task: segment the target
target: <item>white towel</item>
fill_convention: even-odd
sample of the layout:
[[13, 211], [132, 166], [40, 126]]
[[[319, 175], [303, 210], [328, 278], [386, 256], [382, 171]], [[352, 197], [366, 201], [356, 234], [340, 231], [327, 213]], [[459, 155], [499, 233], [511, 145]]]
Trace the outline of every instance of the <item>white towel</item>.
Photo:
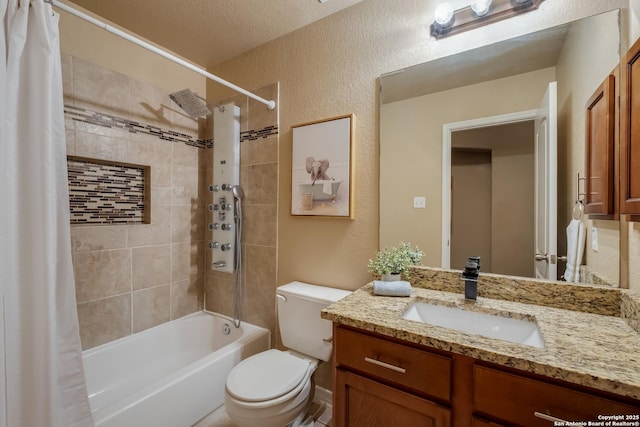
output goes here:
[[323, 193], [328, 195], [332, 195], [333, 194], [332, 187], [332, 181], [330, 180], [324, 180], [323, 185]]
[[377, 280], [373, 282], [373, 291], [375, 295], [390, 296], [411, 296], [411, 286], [409, 282], [405, 281], [377, 281]]
[[581, 220], [572, 219], [566, 230], [567, 238], [567, 262], [565, 272], [563, 276], [566, 281], [571, 282], [579, 282], [579, 269], [582, 259], [584, 251], [586, 236], [586, 228], [584, 222]]

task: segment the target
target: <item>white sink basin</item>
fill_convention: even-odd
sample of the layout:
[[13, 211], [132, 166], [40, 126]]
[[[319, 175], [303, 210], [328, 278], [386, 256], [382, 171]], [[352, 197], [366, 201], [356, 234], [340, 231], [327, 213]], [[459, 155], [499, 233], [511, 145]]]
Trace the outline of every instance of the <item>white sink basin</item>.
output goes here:
[[447, 328], [470, 334], [475, 334], [483, 336], [536, 347], [543, 348], [544, 344], [536, 323], [532, 321], [511, 318], [453, 307], [419, 301], [411, 305], [403, 315], [404, 319]]

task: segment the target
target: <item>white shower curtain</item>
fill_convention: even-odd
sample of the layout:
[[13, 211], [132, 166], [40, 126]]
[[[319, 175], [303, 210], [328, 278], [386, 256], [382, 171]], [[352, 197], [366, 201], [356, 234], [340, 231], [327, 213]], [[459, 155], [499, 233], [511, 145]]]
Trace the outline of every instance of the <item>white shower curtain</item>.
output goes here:
[[79, 336], [71, 255], [64, 119], [58, 27], [58, 14], [42, 0], [0, 0], [1, 23], [0, 44], [0, 266], [2, 313], [0, 336], [2, 343], [0, 379], [4, 379], [0, 407], [1, 427], [76, 427], [93, 426], [84, 377]]

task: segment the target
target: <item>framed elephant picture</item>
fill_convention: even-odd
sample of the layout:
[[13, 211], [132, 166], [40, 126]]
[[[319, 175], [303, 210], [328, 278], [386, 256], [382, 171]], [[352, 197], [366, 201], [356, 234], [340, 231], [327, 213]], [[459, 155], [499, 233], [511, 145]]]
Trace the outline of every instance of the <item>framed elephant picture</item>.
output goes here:
[[354, 166], [353, 162], [354, 144], [355, 116], [351, 114], [292, 126], [291, 216], [313, 216], [332, 217], [353, 219], [353, 180]]

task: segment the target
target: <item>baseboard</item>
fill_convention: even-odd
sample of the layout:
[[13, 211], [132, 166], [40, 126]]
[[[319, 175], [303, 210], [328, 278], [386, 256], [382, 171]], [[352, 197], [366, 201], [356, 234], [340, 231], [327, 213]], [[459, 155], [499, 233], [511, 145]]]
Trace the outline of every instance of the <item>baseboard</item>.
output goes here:
[[315, 390], [314, 400], [320, 402], [324, 403], [329, 407], [333, 406], [332, 405], [332, 393], [331, 391], [324, 388], [316, 385]]

